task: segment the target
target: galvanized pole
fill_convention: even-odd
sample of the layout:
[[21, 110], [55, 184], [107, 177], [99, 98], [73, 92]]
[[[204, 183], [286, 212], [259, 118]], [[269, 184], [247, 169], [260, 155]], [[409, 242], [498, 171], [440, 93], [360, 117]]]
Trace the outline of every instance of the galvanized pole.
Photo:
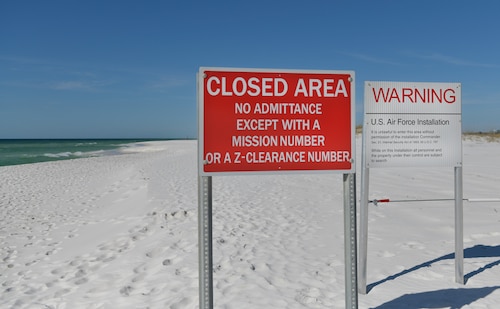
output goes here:
[[463, 230], [463, 181], [462, 166], [458, 167], [455, 167], [455, 281], [460, 284], [464, 284], [464, 259]]
[[369, 169], [362, 164], [361, 186], [360, 193], [360, 231], [359, 256], [359, 293], [363, 294], [367, 294], [367, 262], [368, 240], [368, 216], [369, 211], [368, 207], [369, 201], [368, 197], [369, 193]]
[[198, 205], [198, 216], [199, 264], [199, 309], [213, 309], [213, 262], [212, 239], [212, 176], [198, 176], [198, 183], [199, 196]]
[[369, 128], [369, 121], [363, 125], [362, 145], [361, 170], [360, 206], [360, 225], [359, 234], [360, 232], [359, 241], [359, 274], [358, 291], [362, 294], [367, 294], [367, 268], [368, 234], [368, 223], [369, 211], [368, 207], [369, 203], [369, 168], [367, 167], [366, 154], [367, 131]]
[[357, 280], [357, 251], [356, 202], [356, 185], [355, 173], [351, 173], [349, 174], [343, 174], [344, 192], [344, 230], [345, 276], [345, 291], [346, 309], [358, 309], [358, 295], [357, 291], [358, 287]]

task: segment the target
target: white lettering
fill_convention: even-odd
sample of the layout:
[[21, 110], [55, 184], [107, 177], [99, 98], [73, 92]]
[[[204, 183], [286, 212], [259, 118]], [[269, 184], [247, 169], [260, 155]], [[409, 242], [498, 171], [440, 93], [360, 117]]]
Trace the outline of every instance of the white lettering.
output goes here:
[[237, 119], [236, 122], [236, 129], [239, 131], [246, 130], [255, 131], [259, 130], [260, 131], [272, 129], [276, 131], [278, 119]]
[[219, 94], [220, 90], [218, 88], [214, 90], [212, 87], [212, 82], [216, 82], [219, 86], [220, 84], [220, 82], [218, 78], [214, 76], [211, 76], [207, 81], [207, 90], [211, 96], [215, 96]]
[[254, 114], [301, 114], [322, 115], [322, 103], [269, 103], [263, 102], [261, 103], [256, 103], [254, 110]]
[[208, 164], [220, 164], [221, 162], [221, 153], [216, 152], [212, 153], [211, 154], [210, 152], [205, 154], [205, 163]]
[[[222, 96], [232, 96], [232, 92], [227, 91], [226, 86], [227, 88], [226, 77], [222, 77]], [[234, 83], [233, 84], [234, 86]]]
[[262, 96], [272, 96], [273, 93], [271, 92], [272, 88], [272, 78], [262, 78]]
[[[243, 96], [247, 90], [247, 85], [245, 80], [241, 77], [236, 77], [238, 78], [235, 78], [232, 84], [232, 88], [236, 96]], [[238, 83], [242, 84], [241, 85], [241, 91], [238, 91]]]
[[348, 97], [348, 95], [345, 83], [344, 84], [344, 79], [343, 81], [342, 79], [338, 81], [334, 96], [334, 97], [338, 97], [340, 93], [341, 94], [345, 97]]
[[249, 114], [251, 110], [251, 106], [250, 103], [246, 102], [247, 103], [240, 103], [236, 102], [235, 105], [235, 114]]
[[261, 147], [278, 146], [278, 136], [260, 136], [256, 135], [252, 136], [250, 135], [246, 135], [248, 136], [232, 136], [232, 147]]
[[207, 92], [212, 96], [216, 96], [220, 95], [225, 96], [238, 96], [238, 97], [246, 95], [253, 96], [268, 96], [281, 97], [286, 95], [288, 91], [288, 86], [287, 81], [283, 78], [277, 78], [265, 77], [260, 79], [256, 77], [251, 77], [247, 80], [243, 77], [239, 76], [229, 81], [226, 76], [218, 77], [216, 76], [212, 76], [207, 79], [206, 86]]
[[303, 151], [296, 151], [294, 152], [250, 152], [246, 153], [245, 158], [247, 163], [257, 164], [270, 163], [302, 163], [306, 162], [306, 153]]
[[309, 151], [308, 154], [307, 159], [308, 157], [308, 162], [345, 162], [350, 161], [350, 153], [347, 151]]
[[310, 128], [310, 119], [282, 119], [282, 126], [284, 130], [309, 130]]
[[260, 88], [258, 85], [259, 80], [255, 77], [251, 77], [248, 82], [248, 88], [252, 89], [254, 91], [248, 91], [248, 94], [251, 96], [258, 96], [260, 93]]
[[335, 79], [326, 79], [322, 80], [313, 78], [309, 79], [307, 85], [303, 78], [300, 78], [297, 83], [294, 94], [295, 97], [301, 95], [305, 97], [311, 97], [315, 96], [320, 97], [337, 97], [341, 95], [345, 97], [349, 97], [345, 83], [343, 79], [339, 79], [335, 85]]
[[289, 135], [287, 136], [280, 136], [280, 146], [289, 146], [287, 147], [293, 146], [302, 147], [300, 146], [310, 147], [314, 147], [325, 146], [325, 137], [322, 135]]
[[320, 120], [316, 119], [315, 118], [313, 126], [313, 130], [321, 130], [319, 121]]
[[294, 95], [296, 97], [300, 94], [301, 94], [306, 97], [307, 97], [307, 91], [304, 80], [301, 78], [300, 78], [297, 83]]
[[229, 153], [227, 151], [225, 154], [224, 160], [224, 164], [229, 163], [231, 163], [231, 158]]
[[326, 79], [323, 81], [324, 89], [324, 97], [333, 97], [336, 95], [333, 93], [333, 89], [334, 79]]

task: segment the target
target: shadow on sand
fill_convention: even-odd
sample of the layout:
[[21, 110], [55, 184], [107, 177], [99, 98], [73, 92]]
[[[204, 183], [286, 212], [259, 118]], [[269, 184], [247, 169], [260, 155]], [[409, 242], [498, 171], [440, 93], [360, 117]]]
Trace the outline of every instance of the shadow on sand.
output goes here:
[[495, 286], [493, 287], [489, 287], [465, 289], [466, 288], [458, 289], [449, 289], [434, 291], [411, 294], [406, 294], [372, 309], [399, 309], [440, 308], [459, 309], [467, 305], [469, 305], [481, 298], [485, 297], [500, 287], [500, 286]]
[[[462, 307], [488, 295], [500, 287], [499, 285], [494, 287], [490, 287], [466, 289], [450, 289], [412, 294], [406, 294], [389, 302], [383, 304], [373, 309], [408, 308], [408, 309], [427, 308], [447, 308], [451, 306], [452, 309]], [[493, 246], [478, 245], [464, 250], [464, 258], [481, 258], [496, 257], [500, 258], [500, 246]], [[390, 276], [382, 280], [373, 283], [367, 286], [368, 291], [381, 284], [425, 267], [429, 267], [436, 262], [455, 258], [455, 254], [451, 253], [443, 256], [415, 266], [411, 268]], [[465, 282], [472, 277], [484, 271], [500, 264], [500, 259], [469, 273], [464, 275]]]

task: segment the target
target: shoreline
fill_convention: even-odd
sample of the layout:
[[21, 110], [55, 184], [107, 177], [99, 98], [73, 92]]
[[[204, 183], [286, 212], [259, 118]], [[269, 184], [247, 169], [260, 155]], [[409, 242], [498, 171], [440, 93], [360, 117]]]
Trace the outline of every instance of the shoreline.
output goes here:
[[115, 155], [132, 152], [134, 147], [140, 147], [141, 143], [148, 142], [160, 142], [174, 140], [183, 140], [181, 139], [2, 139], [0, 142], [0, 166], [6, 166], [26, 164], [55, 161], [67, 160], [91, 157], [95, 157]]

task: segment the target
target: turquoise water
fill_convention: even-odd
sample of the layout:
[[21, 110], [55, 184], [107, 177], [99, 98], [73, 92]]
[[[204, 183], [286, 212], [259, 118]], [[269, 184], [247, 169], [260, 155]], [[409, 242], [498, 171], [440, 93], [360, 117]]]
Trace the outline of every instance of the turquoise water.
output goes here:
[[146, 140], [140, 140], [120, 139], [116, 140], [104, 139], [94, 139], [90, 140], [82, 139], [77, 140], [71, 139], [67, 140], [61, 139], [51, 140], [33, 139], [35, 140], [23, 139], [9, 139], [5, 140], [0, 140], [0, 166], [23, 164], [60, 160], [62, 160], [118, 154], [120, 149], [127, 147], [128, 144], [144, 141]]

